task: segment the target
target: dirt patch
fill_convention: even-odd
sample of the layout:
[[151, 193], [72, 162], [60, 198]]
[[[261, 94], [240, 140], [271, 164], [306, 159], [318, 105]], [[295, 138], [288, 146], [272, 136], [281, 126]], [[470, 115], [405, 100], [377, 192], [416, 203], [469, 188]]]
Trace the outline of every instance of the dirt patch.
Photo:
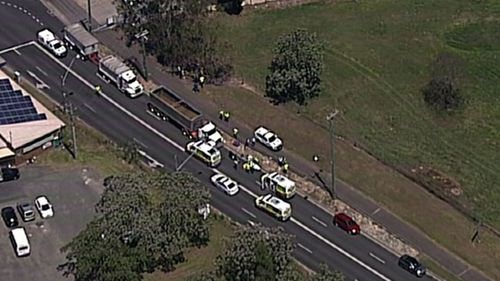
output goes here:
[[431, 167], [418, 166], [420, 167], [411, 169], [411, 172], [417, 177], [440, 189], [444, 193], [449, 196], [458, 197], [463, 194], [463, 190], [458, 182], [450, 177], [439, 171]]

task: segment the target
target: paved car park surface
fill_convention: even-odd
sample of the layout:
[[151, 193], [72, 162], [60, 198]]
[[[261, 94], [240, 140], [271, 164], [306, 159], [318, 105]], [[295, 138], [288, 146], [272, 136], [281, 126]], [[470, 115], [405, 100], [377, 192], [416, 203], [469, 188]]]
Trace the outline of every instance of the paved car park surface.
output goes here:
[[60, 252], [60, 248], [69, 242], [85, 225], [93, 217], [94, 204], [98, 201], [102, 181], [93, 173], [84, 169], [57, 169], [35, 165], [20, 168], [21, 178], [16, 181], [0, 183], [0, 208], [11, 206], [15, 208], [17, 203], [27, 201], [33, 204], [36, 197], [40, 195], [47, 196], [54, 208], [54, 217], [44, 220], [36, 210], [36, 220], [29, 222], [23, 222], [17, 210], [16, 214], [19, 220], [19, 225], [24, 227], [28, 235], [31, 248], [31, 255], [23, 258], [17, 258], [9, 238], [9, 230], [2, 220], [0, 228], [0, 257], [2, 257], [0, 269], [0, 280], [30, 281], [35, 280], [45, 281], [68, 280], [57, 271], [57, 266], [65, 261], [65, 255]]

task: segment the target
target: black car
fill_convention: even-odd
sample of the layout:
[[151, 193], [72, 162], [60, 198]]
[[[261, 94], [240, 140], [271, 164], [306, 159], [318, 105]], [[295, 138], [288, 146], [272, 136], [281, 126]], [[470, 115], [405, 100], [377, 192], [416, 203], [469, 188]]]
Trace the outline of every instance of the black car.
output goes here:
[[5, 167], [7, 168], [1, 168], [0, 171], [0, 182], [5, 181], [16, 180], [20, 178], [20, 174], [18, 169], [16, 168], [9, 168]]
[[426, 273], [426, 268], [415, 258], [411, 256], [407, 255], [404, 255], [399, 258], [398, 265], [404, 269], [418, 277], [423, 277]]
[[14, 208], [10, 207], [6, 207], [1, 210], [1, 215], [7, 227], [11, 228], [14, 227], [18, 226], [18, 221]]

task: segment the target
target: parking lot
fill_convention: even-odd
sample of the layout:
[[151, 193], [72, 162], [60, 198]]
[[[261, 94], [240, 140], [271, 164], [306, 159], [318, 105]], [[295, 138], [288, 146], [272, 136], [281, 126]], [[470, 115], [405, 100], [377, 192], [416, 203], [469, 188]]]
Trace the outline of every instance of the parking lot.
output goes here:
[[73, 168], [69, 170], [57, 168], [41, 167], [34, 165], [20, 168], [21, 178], [16, 181], [0, 183], [0, 209], [8, 206], [15, 207], [18, 202], [33, 202], [36, 197], [40, 195], [47, 196], [54, 208], [54, 217], [43, 220], [37, 212], [35, 221], [23, 222], [17, 210], [16, 211], [20, 226], [24, 226], [28, 235], [31, 247], [31, 255], [23, 258], [17, 258], [9, 238], [9, 231], [2, 219], [0, 230], [0, 255], [1, 259], [0, 274], [0, 280], [30, 281], [35, 280], [45, 281], [66, 280], [57, 270], [57, 266], [65, 261], [65, 255], [60, 252], [60, 248], [69, 242], [85, 225], [93, 216], [94, 205], [98, 200], [102, 185], [96, 174], [91, 171]]

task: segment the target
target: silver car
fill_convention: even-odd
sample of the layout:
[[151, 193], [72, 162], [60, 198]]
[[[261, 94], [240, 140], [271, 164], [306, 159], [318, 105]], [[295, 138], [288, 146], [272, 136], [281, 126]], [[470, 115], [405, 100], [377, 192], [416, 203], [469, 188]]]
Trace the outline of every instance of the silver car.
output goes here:
[[214, 174], [211, 178], [211, 182], [217, 187], [229, 195], [232, 196], [237, 194], [239, 190], [239, 187], [237, 182], [222, 174]]
[[25, 203], [20, 203], [17, 205], [17, 209], [23, 221], [27, 222], [29, 221], [33, 221], [35, 218], [35, 213], [34, 208], [32, 204], [27, 202], [23, 202]]

